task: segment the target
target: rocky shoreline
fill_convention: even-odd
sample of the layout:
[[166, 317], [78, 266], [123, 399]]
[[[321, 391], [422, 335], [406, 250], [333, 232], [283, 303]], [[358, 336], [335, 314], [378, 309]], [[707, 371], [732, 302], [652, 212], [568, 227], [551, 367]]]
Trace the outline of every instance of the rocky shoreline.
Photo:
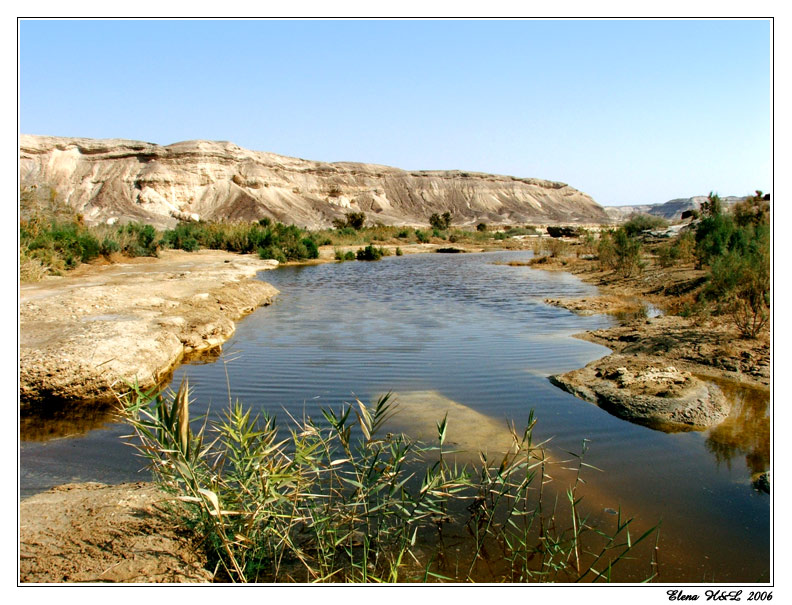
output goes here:
[[82, 405], [113, 400], [116, 393], [135, 382], [143, 388], [157, 386], [187, 355], [219, 346], [235, 332], [234, 321], [251, 312], [260, 305], [269, 304], [278, 291], [266, 282], [251, 279], [260, 271], [276, 267], [278, 262], [216, 251], [185, 252], [164, 250], [158, 258], [128, 259], [120, 263], [102, 266], [86, 265], [64, 277], [58, 277], [20, 286], [20, 316], [19, 399], [22, 412], [48, 406]]
[[611, 348], [612, 353], [577, 370], [550, 378], [555, 385], [624, 419], [668, 431], [701, 430], [718, 425], [728, 417], [730, 404], [716, 382], [725, 381], [750, 385], [769, 390], [770, 378], [770, 354], [769, 331], [754, 340], [742, 338], [726, 317], [687, 317], [676, 314], [663, 314], [679, 304], [680, 296], [700, 282], [702, 272], [690, 268], [665, 270], [650, 268], [642, 275], [627, 279], [614, 277], [612, 273], [599, 270], [594, 261], [568, 259], [564, 262], [543, 263], [536, 267], [546, 270], [565, 270], [600, 288], [600, 296], [577, 299], [553, 299], [544, 302], [582, 314], [607, 313], [619, 319], [616, 326], [575, 335], [580, 338]]

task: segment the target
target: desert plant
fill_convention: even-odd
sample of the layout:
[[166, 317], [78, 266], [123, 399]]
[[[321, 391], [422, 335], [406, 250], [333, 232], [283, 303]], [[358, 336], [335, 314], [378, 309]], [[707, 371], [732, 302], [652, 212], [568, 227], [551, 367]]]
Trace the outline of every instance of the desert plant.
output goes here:
[[568, 251], [569, 245], [568, 243], [560, 239], [551, 238], [547, 243], [547, 248], [552, 258], [558, 258], [562, 257], [566, 255]]
[[770, 311], [770, 262], [769, 229], [768, 225], [761, 225], [755, 228], [747, 227], [737, 230], [741, 237], [731, 237], [733, 247], [717, 257], [712, 259], [707, 283], [702, 293], [702, 298], [713, 303], [720, 312], [729, 314], [740, 331], [746, 337], [755, 338], [769, 321]]
[[429, 221], [430, 226], [436, 231], [443, 231], [449, 229], [453, 218], [450, 212], [447, 211], [441, 214], [434, 213], [430, 216]]
[[648, 214], [633, 214], [621, 227], [629, 237], [634, 237], [646, 231], [668, 227], [668, 221], [661, 217]]
[[620, 228], [616, 230], [602, 233], [598, 244], [597, 253], [601, 266], [612, 270], [624, 276], [629, 277], [642, 270], [644, 266], [641, 255], [641, 245], [638, 240], [628, 235], [624, 229]]
[[332, 221], [334, 228], [339, 229], [350, 228], [356, 231], [360, 230], [365, 226], [366, 216], [364, 212], [348, 212], [344, 218], [337, 218]]
[[370, 244], [364, 248], [359, 249], [356, 254], [357, 261], [376, 261], [387, 255], [387, 251], [381, 247], [376, 247]]
[[[145, 393], [135, 386], [122, 400], [123, 413], [137, 437], [137, 450], [148, 460], [158, 482], [173, 497], [170, 511], [176, 523], [198, 533], [222, 576], [233, 581], [374, 582], [388, 581], [469, 580], [485, 551], [500, 552], [506, 570], [495, 580], [520, 581], [610, 581], [616, 565], [655, 530], [651, 529], [631, 540], [628, 521], [619, 520], [613, 536], [594, 528], [580, 513], [581, 503], [576, 492], [583, 458], [578, 456], [578, 477], [567, 491], [570, 515], [568, 524], [541, 505], [551, 463], [541, 446], [532, 444], [533, 416], [522, 434], [511, 428], [513, 445], [507, 453], [490, 461], [483, 453], [481, 470], [461, 468], [449, 461], [446, 447], [447, 417], [437, 423], [435, 446], [423, 446], [402, 435], [385, 432], [395, 404], [389, 393], [368, 406], [359, 400], [338, 410], [322, 409], [323, 422], [297, 420], [283, 439], [273, 417], [255, 417], [238, 402], [231, 404], [218, 422], [199, 421], [196, 431], [189, 421], [190, 393], [186, 380], [174, 394]], [[470, 534], [471, 549], [444, 551], [442, 536], [453, 525]], [[444, 558], [456, 557], [454, 578], [440, 573], [436, 556], [420, 552], [428, 546]]]
[[765, 196], [761, 191], [757, 190], [754, 195], [743, 201], [736, 204], [733, 209], [733, 213], [736, 224], [741, 227], [745, 227], [751, 225], [756, 225], [769, 224], [770, 220], [770, 206], [769, 195]]

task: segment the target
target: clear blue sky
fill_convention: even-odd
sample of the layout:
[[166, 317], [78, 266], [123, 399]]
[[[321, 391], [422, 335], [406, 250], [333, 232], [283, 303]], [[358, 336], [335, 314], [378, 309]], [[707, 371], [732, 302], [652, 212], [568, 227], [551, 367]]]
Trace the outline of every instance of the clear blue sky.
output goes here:
[[716, 191], [723, 195], [743, 195], [772, 188], [771, 27], [769, 21], [55, 21], [20, 22], [20, 133], [79, 137], [136, 139], [165, 144], [191, 139], [228, 140], [246, 148], [323, 161], [356, 161], [385, 164], [407, 169], [459, 169], [563, 181], [592, 195], [602, 205], [654, 203]]

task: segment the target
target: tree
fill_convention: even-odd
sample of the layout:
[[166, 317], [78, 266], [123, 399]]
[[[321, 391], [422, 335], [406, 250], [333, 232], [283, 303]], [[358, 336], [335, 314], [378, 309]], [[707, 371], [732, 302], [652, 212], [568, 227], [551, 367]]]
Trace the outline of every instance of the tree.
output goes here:
[[721, 200], [718, 194], [710, 191], [707, 201], [703, 202], [701, 206], [701, 213], [706, 217], [714, 217], [722, 214], [723, 209]]
[[452, 214], [447, 211], [440, 215], [434, 212], [430, 217], [429, 222], [432, 228], [440, 231], [445, 230], [449, 228], [453, 219]]

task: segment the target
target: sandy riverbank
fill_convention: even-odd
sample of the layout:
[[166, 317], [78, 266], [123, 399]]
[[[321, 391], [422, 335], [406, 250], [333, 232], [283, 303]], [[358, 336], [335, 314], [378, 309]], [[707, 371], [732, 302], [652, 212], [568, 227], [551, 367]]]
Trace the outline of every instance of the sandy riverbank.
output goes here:
[[217, 251], [184, 252], [164, 250], [158, 258], [129, 259], [113, 265], [84, 265], [67, 275], [21, 286], [19, 310], [20, 322], [20, 405], [23, 410], [44, 406], [82, 405], [86, 403], [113, 399], [114, 393], [135, 381], [143, 387], [156, 386], [186, 355], [219, 346], [234, 333], [234, 321], [273, 299], [278, 290], [266, 283], [252, 279], [257, 272], [277, 266], [277, 262]]

